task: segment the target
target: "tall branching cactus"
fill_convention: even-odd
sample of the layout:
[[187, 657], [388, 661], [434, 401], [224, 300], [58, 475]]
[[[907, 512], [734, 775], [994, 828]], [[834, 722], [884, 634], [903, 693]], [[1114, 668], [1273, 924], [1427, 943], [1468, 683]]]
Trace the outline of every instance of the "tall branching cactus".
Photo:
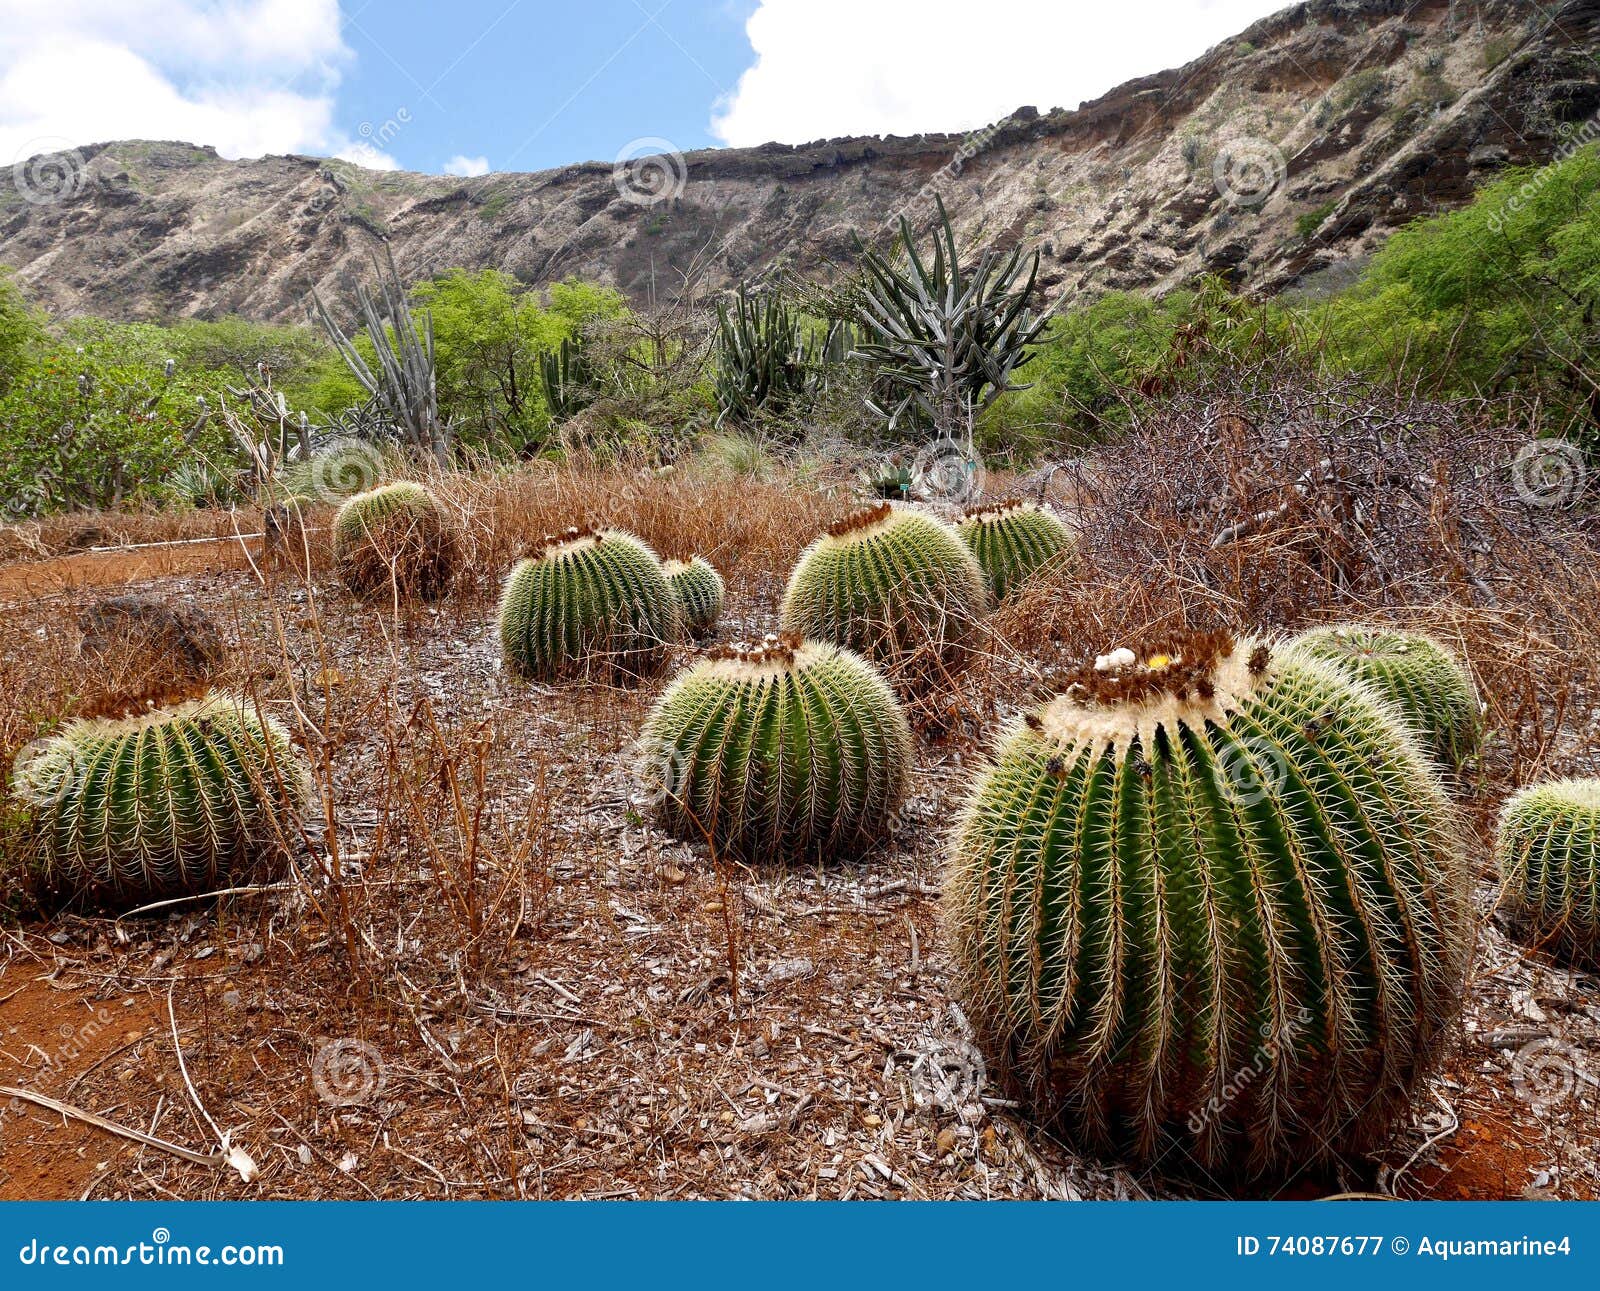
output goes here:
[[1600, 971], [1600, 779], [1571, 779], [1530, 786], [1507, 802], [1500, 819], [1496, 852], [1508, 908], [1519, 917], [1530, 940], [1563, 954], [1580, 966]]
[[270, 879], [283, 871], [293, 814], [308, 793], [309, 775], [282, 726], [241, 697], [219, 694], [121, 721], [75, 721], [20, 767], [12, 790], [31, 813], [36, 860], [46, 882], [76, 896], [127, 904], [210, 891], [249, 871]]
[[929, 514], [884, 504], [857, 513], [834, 525], [805, 550], [791, 574], [781, 605], [783, 631], [843, 645], [894, 671], [897, 681], [915, 691], [964, 660], [988, 607], [988, 590], [976, 559], [949, 525]]
[[540, 549], [517, 564], [506, 581], [499, 609], [499, 632], [504, 660], [518, 675], [540, 681], [588, 675], [632, 681], [658, 672], [682, 626], [679, 607], [660, 560], [642, 540], [622, 531], [575, 527], [546, 539]]
[[593, 376], [582, 338], [564, 337], [557, 348], [540, 354], [540, 377], [546, 404], [553, 419], [558, 422], [570, 420], [594, 401]]
[[1403, 1113], [1458, 1005], [1472, 923], [1459, 822], [1417, 739], [1378, 694], [1310, 655], [1203, 633], [1112, 653], [1075, 673], [1061, 696], [1017, 722], [971, 795], [958, 826], [945, 903], [961, 997], [988, 1053], [1044, 1119], [1090, 1147], [1150, 1160], [1174, 1148], [1212, 1172], [1263, 1173], [1377, 1146]]
[[909, 420], [930, 424], [941, 438], [957, 439], [969, 428], [973, 419], [1013, 385], [1012, 376], [1029, 361], [1028, 348], [1041, 333], [1046, 319], [1035, 316], [1028, 303], [1037, 276], [1039, 255], [1025, 256], [1020, 246], [1007, 253], [987, 247], [970, 267], [963, 267], [950, 219], [940, 199], [931, 262], [919, 254], [908, 222], [902, 217], [900, 237], [909, 263], [903, 268], [875, 249], [862, 248], [862, 262], [867, 274], [858, 318], [866, 338], [855, 352], [876, 365], [879, 379], [890, 393], [890, 401], [871, 406], [893, 426]]
[[911, 760], [910, 727], [896, 697], [881, 675], [857, 655], [834, 646], [788, 636], [716, 650], [670, 684], [648, 719], [640, 741], [640, 787], [671, 832], [692, 841], [709, 841], [717, 852], [744, 860], [828, 858], [856, 851], [880, 836], [904, 797]]
[[1457, 769], [1478, 747], [1482, 734], [1481, 704], [1471, 677], [1457, 657], [1437, 641], [1420, 633], [1368, 625], [1350, 624], [1312, 629], [1296, 639], [1294, 644], [1334, 664], [1348, 675], [1370, 684], [1402, 712], [1442, 766]]
[[760, 412], [780, 413], [807, 394], [814, 383], [814, 358], [799, 315], [789, 306], [779, 283], [754, 293], [741, 282], [732, 302], [718, 302], [717, 313], [719, 330], [716, 381], [720, 425], [728, 419], [748, 420]]
[[376, 297], [365, 285], [357, 285], [357, 295], [363, 321], [378, 364], [376, 372], [334, 320], [319, 294], [312, 291], [312, 321], [321, 325], [359, 383], [381, 406], [388, 419], [401, 430], [409, 447], [430, 452], [442, 464], [449, 462], [452, 428], [438, 417], [435, 356], [431, 314], [423, 310], [419, 327], [389, 248], [385, 242], [383, 265], [374, 264], [379, 278]]

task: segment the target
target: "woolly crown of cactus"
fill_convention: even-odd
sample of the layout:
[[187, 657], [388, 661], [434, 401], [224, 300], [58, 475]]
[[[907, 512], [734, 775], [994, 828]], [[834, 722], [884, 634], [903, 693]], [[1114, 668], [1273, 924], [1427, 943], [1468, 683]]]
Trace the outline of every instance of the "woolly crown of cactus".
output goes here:
[[897, 678], [914, 689], [931, 679], [941, 668], [959, 665], [989, 604], [983, 569], [952, 527], [930, 515], [885, 503], [859, 512], [834, 525], [807, 548], [791, 574], [780, 610], [784, 632], [843, 645], [894, 671]]
[[1293, 644], [1329, 661], [1355, 679], [1367, 682], [1401, 711], [1440, 765], [1456, 768], [1477, 749], [1482, 736], [1481, 704], [1470, 675], [1451, 651], [1425, 634], [1369, 625], [1347, 624], [1314, 629], [1299, 636]]
[[697, 638], [710, 633], [721, 613], [725, 591], [724, 581], [715, 568], [701, 556], [695, 555], [689, 561], [669, 560], [664, 563], [664, 570], [679, 606], [684, 627]]
[[46, 882], [76, 896], [127, 904], [210, 891], [247, 871], [271, 878], [283, 872], [292, 816], [309, 794], [309, 774], [278, 721], [258, 715], [251, 701], [220, 691], [208, 696], [132, 718], [78, 720], [47, 741], [18, 770], [12, 793], [31, 813], [33, 855]]
[[688, 840], [710, 841], [718, 853], [752, 861], [767, 858], [826, 858], [857, 851], [881, 835], [904, 796], [911, 756], [910, 726], [891, 688], [869, 663], [842, 647], [785, 636], [715, 650], [673, 681], [652, 711], [639, 742], [639, 778], [643, 793], [669, 831]]
[[1001, 599], [1063, 551], [1072, 547], [1072, 536], [1064, 523], [1052, 512], [1025, 501], [1012, 499], [969, 509], [956, 528], [976, 557], [997, 600]]
[[505, 660], [516, 673], [537, 681], [585, 674], [625, 680], [647, 677], [659, 670], [680, 630], [680, 612], [659, 558], [642, 540], [624, 531], [576, 527], [546, 538], [541, 547], [516, 565], [508, 578], [500, 602], [499, 633]]
[[[1416, 741], [1379, 697], [1310, 655], [1218, 633], [1185, 635], [1109, 653], [1070, 676], [1065, 693], [1015, 724], [972, 793], [957, 828], [945, 909], [962, 1000], [989, 1056], [1042, 1117], [1088, 1147], [1150, 1160], [1176, 1145], [1208, 1170], [1259, 1174], [1378, 1144], [1404, 1110], [1459, 1002], [1470, 924], [1458, 820]], [[1234, 1077], [1248, 1066], [1254, 1078], [1242, 1088]]]
[[401, 599], [434, 599], [448, 592], [460, 560], [459, 541], [441, 505], [430, 491], [418, 484], [404, 481], [383, 485], [345, 500], [335, 515], [332, 526], [333, 552], [341, 576], [351, 590], [362, 596], [398, 594]]
[[1502, 810], [1495, 851], [1502, 878], [1505, 904], [1520, 918], [1531, 942], [1546, 946], [1580, 966], [1600, 971], [1600, 779], [1566, 779], [1529, 786], [1512, 797]]

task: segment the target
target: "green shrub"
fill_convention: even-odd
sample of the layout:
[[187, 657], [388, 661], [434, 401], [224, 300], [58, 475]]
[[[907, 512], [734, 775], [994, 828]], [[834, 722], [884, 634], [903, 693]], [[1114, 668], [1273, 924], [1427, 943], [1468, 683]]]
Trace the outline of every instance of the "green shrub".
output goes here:
[[960, 998], [988, 1056], [1046, 1123], [1089, 1147], [1154, 1161], [1175, 1148], [1210, 1172], [1271, 1173], [1377, 1147], [1403, 1114], [1458, 1006], [1472, 925], [1458, 819], [1414, 738], [1370, 692], [1310, 655], [1212, 634], [1152, 642], [1144, 652], [1116, 651], [1070, 677], [1064, 693], [1011, 728], [961, 814], [946, 891], [946, 915]]
[[831, 645], [770, 636], [761, 644], [720, 649], [673, 681], [651, 713], [640, 741], [640, 783], [646, 797], [657, 806], [665, 827], [680, 838], [710, 842], [715, 853], [747, 861], [770, 859], [826, 859], [857, 852], [882, 834], [905, 794], [911, 761], [911, 729], [897, 699], [881, 675], [859, 656]]
[[513, 671], [525, 678], [547, 681], [581, 674], [636, 681], [660, 670], [681, 628], [677, 603], [658, 556], [637, 537], [621, 531], [574, 528], [547, 538], [542, 548], [516, 565], [508, 579], [500, 603], [499, 632], [504, 658]]
[[1600, 971], [1600, 779], [1569, 779], [1526, 787], [1507, 803], [1501, 814], [1496, 851], [1507, 906], [1522, 920], [1532, 943], [1553, 948], [1582, 967]]

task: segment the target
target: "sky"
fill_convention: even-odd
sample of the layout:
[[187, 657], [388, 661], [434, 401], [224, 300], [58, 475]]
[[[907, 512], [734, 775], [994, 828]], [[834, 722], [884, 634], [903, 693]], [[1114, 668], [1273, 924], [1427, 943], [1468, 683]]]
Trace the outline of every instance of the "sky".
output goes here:
[[337, 156], [374, 168], [471, 175], [711, 147], [803, 142], [836, 135], [970, 131], [1025, 105], [1074, 107], [1130, 78], [1180, 64], [1284, 5], [1286, 0], [909, 0], [310, 0], [0, 0], [0, 165], [118, 138], [174, 139], [213, 146], [226, 158], [290, 152]]

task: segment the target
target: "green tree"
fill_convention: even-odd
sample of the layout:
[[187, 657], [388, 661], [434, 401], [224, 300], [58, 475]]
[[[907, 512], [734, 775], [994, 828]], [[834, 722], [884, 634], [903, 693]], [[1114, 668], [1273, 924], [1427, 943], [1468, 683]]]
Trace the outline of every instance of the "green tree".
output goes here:
[[13, 281], [9, 269], [0, 266], [0, 394], [12, 385], [35, 356], [35, 350], [43, 338], [42, 320]]

